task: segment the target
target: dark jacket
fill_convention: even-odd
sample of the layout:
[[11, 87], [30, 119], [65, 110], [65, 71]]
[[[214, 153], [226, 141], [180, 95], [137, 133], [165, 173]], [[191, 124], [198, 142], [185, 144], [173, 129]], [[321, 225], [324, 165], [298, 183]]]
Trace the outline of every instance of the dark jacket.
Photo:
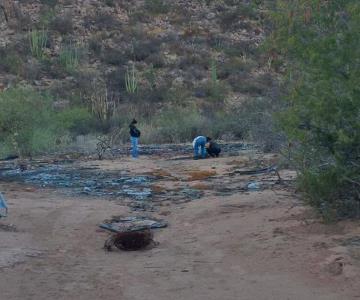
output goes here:
[[138, 129], [137, 128], [134, 124], [130, 124], [129, 129], [130, 127], [130, 132], [129, 132], [131, 137], [134, 137], [139, 138], [141, 134], [140, 130]]

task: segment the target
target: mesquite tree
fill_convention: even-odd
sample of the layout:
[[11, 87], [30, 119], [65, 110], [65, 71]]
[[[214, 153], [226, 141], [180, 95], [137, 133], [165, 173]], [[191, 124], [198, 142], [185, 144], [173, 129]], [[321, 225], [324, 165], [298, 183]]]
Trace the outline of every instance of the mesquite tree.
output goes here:
[[283, 86], [285, 91], [286, 109], [279, 116], [281, 126], [287, 134], [292, 146], [293, 160], [298, 171], [300, 187], [312, 204], [319, 208], [324, 215], [333, 217], [360, 216], [360, 20], [360, 0], [339, 0], [335, 1], [313, 0], [279, 0], [272, 14], [274, 30], [268, 40], [269, 53], [281, 62], [284, 79]]

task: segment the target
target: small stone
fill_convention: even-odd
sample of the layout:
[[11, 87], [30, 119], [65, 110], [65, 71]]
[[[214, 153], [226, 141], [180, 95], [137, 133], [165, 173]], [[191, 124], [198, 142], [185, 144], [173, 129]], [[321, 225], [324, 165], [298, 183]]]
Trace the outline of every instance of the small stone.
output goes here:
[[207, 19], [210, 20], [214, 19], [216, 16], [216, 14], [214, 13], [210, 13], [207, 15]]
[[87, 193], [90, 193], [92, 191], [90, 187], [84, 187], [83, 191]]

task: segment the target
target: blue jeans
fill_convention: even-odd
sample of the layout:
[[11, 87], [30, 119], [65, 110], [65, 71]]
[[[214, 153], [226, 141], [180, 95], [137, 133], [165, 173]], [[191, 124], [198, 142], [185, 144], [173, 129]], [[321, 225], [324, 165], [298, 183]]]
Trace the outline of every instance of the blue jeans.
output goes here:
[[206, 158], [206, 153], [205, 149], [206, 139], [205, 137], [201, 137], [197, 139], [194, 146], [194, 158], [198, 158], [199, 154], [199, 147], [200, 149], [202, 158]]
[[135, 137], [131, 137], [131, 154], [133, 158], [137, 158], [139, 156], [138, 147], [138, 142], [139, 138]]

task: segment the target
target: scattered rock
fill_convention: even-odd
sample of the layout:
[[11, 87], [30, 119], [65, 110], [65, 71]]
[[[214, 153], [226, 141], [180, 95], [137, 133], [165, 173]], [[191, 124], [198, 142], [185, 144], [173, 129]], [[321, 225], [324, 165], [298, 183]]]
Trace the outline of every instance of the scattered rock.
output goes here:
[[13, 224], [0, 224], [0, 231], [11, 232], [16, 232], [18, 231], [16, 226]]
[[248, 182], [247, 189], [250, 191], [256, 191], [260, 190], [260, 186], [259, 182], [250, 182], [249, 184]]
[[334, 276], [338, 276], [342, 274], [343, 272], [344, 264], [343, 257], [337, 257], [333, 259], [325, 265], [325, 270]]

